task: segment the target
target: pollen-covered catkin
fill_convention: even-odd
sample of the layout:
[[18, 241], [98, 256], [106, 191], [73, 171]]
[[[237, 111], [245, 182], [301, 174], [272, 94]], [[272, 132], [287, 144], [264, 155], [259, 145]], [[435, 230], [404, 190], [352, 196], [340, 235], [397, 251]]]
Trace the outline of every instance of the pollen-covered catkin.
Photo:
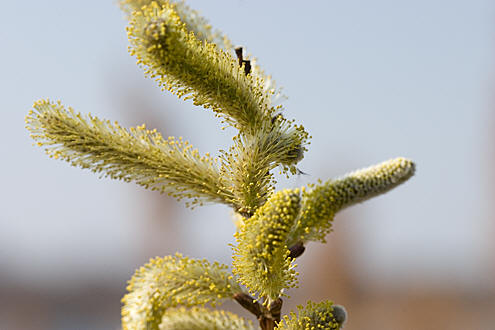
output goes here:
[[281, 330], [339, 330], [346, 321], [346, 314], [345, 309], [341, 306], [333, 305], [332, 301], [325, 301], [318, 303], [314, 303], [309, 300], [306, 306], [298, 306], [298, 316], [293, 311], [289, 315], [284, 316], [282, 320], [278, 325], [276, 329]]
[[254, 136], [248, 136], [238, 135], [233, 138], [234, 143], [228, 152], [224, 152], [221, 157], [222, 162], [221, 171], [227, 176], [231, 178], [232, 186], [232, 193], [235, 197], [235, 203], [238, 207], [237, 211], [243, 214], [253, 215], [256, 209], [264, 204], [269, 196], [273, 193], [275, 180], [270, 171], [281, 164], [282, 161], [291, 162], [297, 162], [295, 149], [302, 148], [301, 142], [297, 136], [300, 132], [295, 129], [280, 128], [280, 130], [267, 132], [262, 130]]
[[290, 245], [300, 242], [311, 241], [324, 241], [326, 235], [330, 231], [334, 215], [339, 211], [347, 207], [384, 193], [394, 188], [409, 179], [415, 173], [415, 165], [411, 160], [400, 157], [389, 160], [376, 165], [353, 172], [338, 179], [330, 180], [322, 184], [312, 185], [307, 189], [303, 189], [301, 214], [295, 231], [291, 234]]
[[212, 264], [205, 260], [190, 259], [177, 254], [173, 256], [151, 259], [149, 263], [137, 270], [127, 286], [128, 292], [122, 300], [123, 304], [122, 311], [122, 325], [125, 330], [144, 329], [156, 330], [160, 323], [163, 313], [169, 308], [180, 305], [185, 306], [203, 305], [207, 303], [214, 305], [224, 299], [229, 298], [242, 291], [232, 275], [227, 271], [228, 267], [217, 263]]
[[182, 308], [175, 308], [167, 310], [163, 315], [159, 328], [161, 330], [243, 330], [254, 330], [254, 328], [251, 321], [248, 321], [232, 313], [221, 310], [211, 310], [206, 308], [194, 307], [190, 309]]
[[233, 271], [238, 277], [240, 282], [246, 286], [252, 293], [257, 293], [262, 298], [266, 298], [265, 304], [275, 300], [282, 294], [284, 289], [296, 286], [297, 281], [292, 258], [289, 257], [289, 251], [286, 243], [288, 236], [296, 222], [300, 206], [300, 198], [298, 190], [282, 190], [272, 195], [265, 205], [259, 208], [253, 216], [245, 221], [236, 237], [238, 244], [234, 249], [233, 264]]
[[187, 198], [194, 204], [200, 204], [204, 202], [217, 202], [232, 205], [233, 197], [229, 189], [230, 183], [220, 175], [214, 159], [208, 155], [201, 156], [197, 150], [193, 148], [189, 142], [171, 137], [165, 140], [156, 130], [148, 130], [144, 125], [128, 129], [121, 127], [117, 122], [113, 123], [90, 115], [86, 116], [76, 112], [71, 108], [66, 109], [60, 102], [54, 103], [47, 100], [36, 101], [26, 119], [27, 129], [31, 132], [31, 136], [39, 146], [43, 146], [50, 157], [62, 159], [74, 166], [79, 166], [112, 178], [136, 183], [149, 189], [168, 193], [178, 199]]
[[[187, 31], [193, 33], [199, 40], [208, 42], [214, 44], [219, 48], [227, 52], [232, 52], [234, 49], [233, 43], [227, 36], [217, 29], [214, 29], [207, 19], [198, 12], [186, 5], [184, 1], [176, 0], [120, 0], [119, 3], [123, 11], [127, 12], [129, 19], [134, 11], [138, 11], [154, 2], [161, 6], [167, 3], [173, 6], [174, 10], [185, 25]], [[277, 107], [278, 111], [282, 110], [280, 102], [287, 98], [278, 87], [277, 89], [275, 80], [264, 72], [258, 63], [258, 59], [249, 54], [245, 54], [244, 59], [251, 61], [251, 75], [257, 78], [261, 78], [263, 90], [265, 94], [270, 95], [270, 100], [272, 105]]]
[[233, 49], [232, 43], [229, 38], [218, 30], [214, 29], [213, 28], [205, 17], [201, 16], [199, 12], [189, 7], [182, 1], [156, 0], [120, 0], [119, 3], [121, 8], [131, 17], [131, 14], [135, 11], [141, 10], [145, 6], [147, 6], [154, 2], [161, 6], [167, 3], [173, 6], [174, 10], [179, 16], [182, 23], [183, 21], [188, 32], [193, 32], [198, 39], [207, 41], [215, 44], [219, 47], [225, 50], [229, 50]]
[[263, 79], [246, 75], [233, 56], [207, 41], [198, 39], [194, 33], [190, 33], [175, 10], [174, 6], [167, 2], [161, 6], [154, 2], [133, 13], [128, 30], [128, 34], [131, 45], [130, 51], [137, 59], [139, 64], [145, 67], [146, 74], [156, 79], [163, 88], [175, 93], [178, 97], [192, 98], [195, 104], [211, 109], [241, 131], [248, 131], [252, 133], [264, 122], [271, 121], [271, 117], [275, 109], [270, 106], [270, 95], [263, 92]]
[[281, 174], [297, 173], [296, 165], [304, 156], [310, 137], [303, 126], [285, 118], [280, 103], [281, 93], [270, 76], [266, 75], [251, 55], [245, 54], [242, 47], [233, 47], [231, 41], [222, 33], [212, 28], [204, 17], [180, 0], [118, 0], [129, 20], [127, 31], [130, 44], [129, 50], [148, 76], [155, 79], [163, 90], [168, 90], [184, 100], [191, 99], [194, 104], [211, 110], [227, 125], [237, 129], [231, 148], [218, 151], [218, 156], [202, 155], [182, 138], [169, 137], [165, 139], [155, 130], [148, 130], [144, 125], [132, 128], [123, 128], [117, 123], [78, 113], [60, 103], [41, 100], [36, 102], [26, 118], [27, 128], [37, 145], [44, 148], [48, 155], [111, 178], [134, 182], [148, 189], [164, 192], [179, 199], [187, 198], [186, 205], [216, 202], [231, 206], [240, 218], [233, 254], [233, 275], [226, 265], [176, 255], [153, 259], [137, 270], [129, 282], [121, 310], [123, 330], [254, 330], [252, 323], [228, 312], [205, 309], [204, 304], [216, 305], [231, 298], [257, 317], [262, 330], [339, 330], [347, 319], [346, 309], [329, 301], [298, 306], [298, 315], [291, 313], [281, 318], [283, 291], [297, 286], [296, 258], [304, 252], [308, 241], [324, 241], [331, 228], [334, 215], [344, 208], [386, 192], [409, 179], [415, 172], [414, 162], [404, 158], [397, 158], [349, 174], [337, 179], [300, 188], [275, 191], [274, 168], [279, 167]]
[[[295, 164], [302, 159], [309, 135], [301, 125], [296, 125], [279, 114], [275, 115], [282, 108], [272, 106], [273, 89], [267, 87], [263, 74], [246, 74], [231, 53], [224, 50], [208, 40], [204, 33], [196, 33], [204, 22], [198, 18], [183, 21], [184, 13], [189, 11], [177, 3], [161, 0], [159, 3], [153, 2], [132, 13], [128, 33], [131, 45], [130, 52], [144, 68], [147, 75], [155, 79], [164, 88], [186, 99], [191, 98], [195, 104], [212, 110], [226, 122], [237, 128], [240, 133], [231, 154], [224, 157], [227, 161], [223, 162], [222, 171], [232, 177], [230, 191], [234, 198], [234, 209], [245, 214], [251, 214], [266, 201], [266, 197], [271, 194], [274, 181], [270, 171], [280, 164], [285, 174], [290, 169], [294, 174]], [[124, 6], [132, 5], [134, 1], [129, 1]]]

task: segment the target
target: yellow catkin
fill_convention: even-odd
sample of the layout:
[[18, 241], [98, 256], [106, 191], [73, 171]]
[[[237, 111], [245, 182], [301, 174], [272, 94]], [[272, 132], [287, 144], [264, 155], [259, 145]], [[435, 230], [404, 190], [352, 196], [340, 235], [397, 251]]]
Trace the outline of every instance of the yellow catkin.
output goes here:
[[269, 196], [273, 193], [275, 181], [273, 176], [270, 171], [281, 164], [295, 164], [300, 160], [305, 149], [301, 136], [307, 136], [302, 128], [293, 128], [278, 126], [280, 129], [274, 130], [263, 129], [254, 136], [248, 136], [238, 135], [233, 138], [234, 144], [227, 152], [224, 152], [221, 158], [222, 162], [221, 170], [226, 176], [230, 177], [233, 187], [232, 193], [235, 197], [236, 203], [239, 207], [238, 212], [247, 215], [252, 215], [257, 208], [264, 204]]
[[[282, 108], [272, 106], [271, 99], [274, 91], [267, 89], [263, 74], [246, 74], [231, 53], [224, 50], [208, 40], [201, 26], [207, 24], [198, 17], [192, 20], [185, 19], [191, 11], [178, 3], [166, 1], [150, 2], [132, 13], [128, 32], [131, 53], [144, 68], [147, 75], [153, 78], [164, 88], [182, 98], [192, 99], [195, 104], [212, 110], [226, 122], [238, 128], [240, 132], [230, 153], [222, 164], [222, 172], [232, 177], [232, 185], [230, 191], [233, 196], [237, 211], [246, 214], [251, 214], [264, 203], [273, 190], [274, 178], [269, 172], [275, 167], [281, 165], [285, 173], [296, 173], [295, 164], [302, 159], [309, 136], [302, 126], [295, 125], [277, 112]], [[142, 2], [125, 1], [122, 6], [135, 8]]]
[[336, 330], [341, 329], [347, 318], [345, 309], [341, 306], [333, 305], [332, 301], [325, 301], [318, 303], [314, 303], [309, 301], [306, 306], [298, 306], [298, 316], [293, 312], [283, 317], [283, 318], [276, 328], [279, 330]]
[[284, 289], [296, 286], [297, 282], [296, 275], [286, 242], [288, 236], [296, 222], [300, 206], [300, 197], [298, 191], [283, 190], [276, 193], [250, 218], [245, 220], [240, 230], [236, 235], [238, 245], [234, 247], [233, 266], [233, 272], [239, 277], [239, 281], [247, 287], [252, 294], [257, 294], [262, 298], [266, 298], [265, 302], [268, 303], [276, 299], [282, 294]]
[[164, 313], [159, 326], [159, 330], [241, 330], [254, 330], [253, 324], [250, 322], [230, 312], [219, 310], [214, 311], [206, 308], [194, 307], [190, 309], [182, 308], [176, 308], [168, 310]]
[[[283, 294], [284, 290], [297, 285], [297, 274], [288, 248], [309, 241], [322, 241], [330, 230], [335, 213], [344, 208], [390, 190], [414, 175], [414, 162], [404, 158], [397, 158], [347, 175], [341, 178], [296, 189], [290, 189], [274, 192], [275, 179], [270, 171], [280, 165], [282, 173], [296, 173], [296, 165], [303, 157], [310, 137], [303, 127], [283, 117], [281, 105], [276, 105], [276, 99], [280, 96], [271, 77], [264, 74], [253, 57], [246, 55], [244, 59], [251, 59], [252, 72], [245, 72], [233, 54], [232, 44], [228, 38], [211, 27], [206, 19], [180, 1], [168, 0], [119, 0], [121, 6], [129, 16], [128, 36], [131, 44], [130, 51], [148, 75], [156, 80], [160, 86], [185, 99], [192, 99], [194, 104], [210, 109], [227, 124], [236, 127], [240, 133], [233, 138], [234, 145], [215, 159], [208, 153], [203, 155], [182, 137], [165, 139], [155, 129], [150, 130], [143, 125], [128, 129], [90, 115], [84, 116], [58, 102], [42, 100], [36, 102], [26, 118], [27, 128], [38, 146], [43, 147], [49, 156], [115, 179], [135, 182], [143, 187], [167, 193], [179, 199], [188, 198], [192, 203], [217, 202], [232, 206], [242, 217], [236, 234], [237, 246], [233, 247], [233, 271], [238, 278], [229, 273], [225, 265], [176, 255], [154, 259], [136, 271], [127, 288], [128, 292], [122, 299], [122, 329], [182, 329], [194, 330], [213, 329], [253, 329], [252, 324], [228, 312], [210, 310], [200, 306], [208, 304], [214, 305], [243, 292], [240, 285], [245, 285], [254, 296], [269, 305]], [[339, 330], [347, 317], [344, 309], [326, 301], [316, 304], [309, 301], [306, 307], [298, 306], [299, 314], [291, 313], [280, 321], [276, 329], [310, 330], [317, 329]]]
[[415, 165], [411, 160], [400, 157], [389, 160], [376, 165], [353, 172], [337, 179], [331, 180], [321, 184], [312, 185], [303, 191], [301, 212], [297, 227], [291, 235], [290, 241], [290, 245], [300, 242], [311, 241], [324, 241], [326, 235], [330, 231], [334, 215], [339, 211], [347, 207], [384, 193], [394, 188], [409, 179], [415, 173]]
[[270, 106], [270, 95], [263, 92], [263, 83], [262, 78], [256, 78], [251, 75], [246, 75], [232, 55], [219, 48], [214, 44], [204, 40], [200, 40], [194, 33], [190, 33], [178, 14], [174, 6], [167, 1], [161, 4], [153, 3], [133, 13], [128, 30], [128, 34], [131, 45], [130, 52], [145, 69], [147, 75], [156, 79], [161, 86], [180, 97], [192, 98], [194, 104], [211, 109], [227, 121], [241, 130], [254, 132], [261, 123], [270, 121], [275, 109]]
[[44, 147], [50, 157], [63, 159], [75, 166], [86, 168], [106, 176], [128, 182], [132, 181], [148, 189], [165, 192], [179, 199], [187, 197], [195, 204], [203, 201], [224, 203], [232, 205], [233, 197], [229, 189], [230, 183], [222, 177], [212, 157], [202, 156], [185, 141], [171, 137], [165, 139], [155, 130], [148, 130], [144, 125], [128, 129], [121, 127], [118, 123], [102, 120], [90, 115], [84, 116], [70, 108], [66, 109], [60, 102], [53, 103], [48, 100], [41, 100], [36, 102], [26, 118], [27, 127], [37, 144]]
[[[233, 44], [227, 36], [217, 29], [213, 29], [213, 27], [205, 17], [201, 16], [199, 12], [186, 5], [184, 1], [154, 0], [121, 0], [119, 3], [121, 7], [128, 15], [131, 19], [133, 11], [139, 11], [145, 6], [149, 6], [152, 2], [156, 2], [160, 7], [167, 3], [173, 6], [174, 10], [185, 25], [187, 31], [193, 33], [199, 40], [208, 42], [214, 44], [218, 47], [232, 54], [234, 50]], [[270, 75], [266, 75], [258, 64], [258, 60], [250, 54], [245, 54], [243, 59], [250, 60], [251, 64], [251, 73], [254, 77], [259, 78], [263, 83], [262, 88], [264, 93], [270, 96], [270, 100], [272, 104], [277, 106], [277, 111], [282, 111], [280, 103], [287, 97], [282, 94], [281, 89], [277, 88], [274, 80]]]
[[156, 330], [166, 310], [179, 305], [188, 306], [203, 305], [207, 303], [214, 305], [223, 299], [230, 298], [235, 294], [243, 291], [227, 270], [227, 266], [216, 263], [212, 264], [205, 260], [190, 259], [177, 254], [173, 256], [151, 259], [149, 263], [137, 270], [127, 286], [128, 292], [122, 300], [123, 304], [122, 311], [122, 325], [125, 330], [143, 329]]
[[206, 18], [202, 17], [199, 12], [189, 7], [182, 1], [152, 0], [120, 0], [119, 3], [122, 9], [131, 17], [131, 15], [134, 11], [138, 11], [154, 2], [161, 6], [167, 3], [173, 6], [174, 10], [179, 16], [181, 21], [185, 24], [187, 31], [193, 32], [198, 39], [207, 41], [215, 44], [219, 47], [225, 50], [229, 50], [233, 49], [232, 43], [229, 38], [219, 31], [213, 28]]

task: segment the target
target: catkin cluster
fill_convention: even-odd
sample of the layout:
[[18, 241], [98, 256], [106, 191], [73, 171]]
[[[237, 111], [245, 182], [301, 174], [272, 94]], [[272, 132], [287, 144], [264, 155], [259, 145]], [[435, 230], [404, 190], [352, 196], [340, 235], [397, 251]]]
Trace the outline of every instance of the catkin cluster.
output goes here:
[[319, 181], [306, 187], [276, 191], [273, 170], [278, 167], [287, 176], [298, 172], [296, 165], [303, 157], [310, 137], [303, 126], [285, 118], [279, 101], [283, 98], [272, 77], [265, 74], [254, 57], [233, 46], [232, 42], [221, 32], [213, 29], [206, 19], [181, 1], [165, 0], [121, 0], [120, 4], [129, 19], [128, 34], [131, 53], [148, 76], [156, 80], [160, 87], [211, 111], [225, 123], [238, 130], [229, 150], [202, 154], [183, 138], [164, 137], [155, 129], [149, 130], [144, 125], [126, 129], [117, 123], [82, 114], [57, 102], [42, 100], [36, 101], [26, 118], [26, 126], [38, 146], [43, 147], [49, 156], [112, 178], [136, 183], [140, 186], [186, 200], [186, 205], [202, 205], [206, 202], [229, 205], [242, 220], [235, 237], [232, 273], [226, 265], [176, 255], [153, 259], [135, 272], [127, 287], [128, 292], [122, 299], [122, 328], [130, 330], [156, 330], [160, 329], [191, 330], [255, 329], [252, 323], [232, 313], [204, 308], [205, 303], [213, 306], [231, 298], [256, 316], [262, 330], [275, 329], [287, 330], [340, 329], [346, 318], [346, 310], [327, 301], [316, 304], [311, 302], [297, 312], [281, 317], [282, 299], [286, 290], [298, 286], [294, 260], [303, 253], [309, 241], [324, 241], [331, 229], [335, 214], [344, 208], [386, 192], [409, 179], [415, 172], [414, 162], [404, 158], [396, 158], [323, 183]]

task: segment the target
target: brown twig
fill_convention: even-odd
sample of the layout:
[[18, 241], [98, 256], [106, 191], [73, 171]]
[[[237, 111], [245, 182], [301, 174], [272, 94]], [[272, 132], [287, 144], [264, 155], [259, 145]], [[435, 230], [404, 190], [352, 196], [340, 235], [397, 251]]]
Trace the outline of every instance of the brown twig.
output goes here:
[[243, 49], [242, 47], [238, 47], [234, 49], [238, 60], [239, 65], [241, 68], [244, 64], [244, 71], [247, 76], [251, 71], [251, 65], [250, 60], [244, 60], [243, 57]]
[[272, 330], [274, 329], [276, 324], [274, 319], [272, 318], [265, 318], [265, 317], [259, 320], [259, 322], [260, 326], [262, 330]]
[[247, 76], [251, 71], [251, 65], [250, 60], [244, 60], [243, 59], [242, 64], [244, 64], [244, 71]]
[[239, 303], [243, 307], [250, 312], [256, 316], [259, 322], [260, 326], [262, 330], [273, 330], [278, 322], [280, 322], [281, 316], [281, 310], [283, 302], [280, 298], [271, 303], [267, 308], [254, 300], [254, 298], [245, 293], [238, 293], [233, 296], [233, 299]]
[[238, 293], [233, 296], [233, 299], [237, 301], [240, 305], [256, 316], [259, 319], [263, 313], [262, 308], [262, 306], [257, 302], [252, 297], [245, 293]]
[[243, 48], [241, 47], [237, 47], [236, 49], [235, 47], [235, 52], [238, 59], [239, 66], [242, 66], [243, 56]]
[[281, 312], [283, 301], [281, 298], [278, 298], [278, 299], [270, 304], [269, 309], [270, 313], [274, 319], [276, 323], [280, 322], [281, 318]]

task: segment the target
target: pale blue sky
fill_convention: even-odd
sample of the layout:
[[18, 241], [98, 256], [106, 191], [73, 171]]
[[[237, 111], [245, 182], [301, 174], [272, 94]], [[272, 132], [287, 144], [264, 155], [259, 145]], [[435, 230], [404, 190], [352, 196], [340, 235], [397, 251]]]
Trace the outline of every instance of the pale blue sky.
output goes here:
[[[245, 45], [283, 88], [289, 99], [284, 103], [288, 116], [304, 124], [313, 137], [310, 149], [300, 167], [311, 176], [291, 180], [284, 185], [297, 185], [334, 176], [397, 156], [409, 157], [417, 161], [417, 175], [408, 183], [387, 195], [346, 211], [352, 222], [352, 231], [361, 238], [362, 251], [356, 255], [370, 275], [383, 273], [398, 279], [415, 267], [434, 279], [447, 273], [455, 280], [468, 284], [490, 282], [487, 248], [493, 249], [493, 155], [493, 95], [495, 2], [486, 0], [460, 1], [309, 1], [303, 5], [298, 1], [195, 1], [187, 2], [211, 20], [212, 25], [225, 31], [235, 43]], [[43, 285], [56, 274], [77, 274], [125, 281], [131, 272], [129, 264], [144, 262], [138, 250], [147, 238], [135, 233], [140, 230], [139, 219], [146, 210], [137, 186], [98, 178], [93, 174], [47, 158], [39, 148], [32, 147], [23, 120], [34, 100], [47, 97], [60, 100], [80, 111], [119, 121], [126, 125], [136, 125], [131, 116], [118, 111], [123, 102], [112, 98], [130, 88], [142, 89], [149, 95], [151, 104], [163, 105], [163, 114], [174, 134], [186, 136], [204, 152], [229, 144], [229, 133], [217, 132], [218, 124], [212, 114], [159, 91], [154, 82], [146, 79], [127, 52], [124, 16], [112, 1], [51, 1], [6, 2], [0, 12], [0, 84], [3, 121], [0, 142], [3, 151], [0, 226], [0, 269], [10, 269], [10, 276], [32, 283], [34, 277]], [[177, 249], [196, 257], [209, 257], [229, 261], [228, 248], [233, 228], [225, 208], [212, 206], [202, 210], [180, 212], [175, 221], [187, 224], [179, 236], [188, 237], [187, 231], [192, 231], [196, 246], [180, 245]], [[217, 229], [213, 240], [209, 229], [213, 226]]]

